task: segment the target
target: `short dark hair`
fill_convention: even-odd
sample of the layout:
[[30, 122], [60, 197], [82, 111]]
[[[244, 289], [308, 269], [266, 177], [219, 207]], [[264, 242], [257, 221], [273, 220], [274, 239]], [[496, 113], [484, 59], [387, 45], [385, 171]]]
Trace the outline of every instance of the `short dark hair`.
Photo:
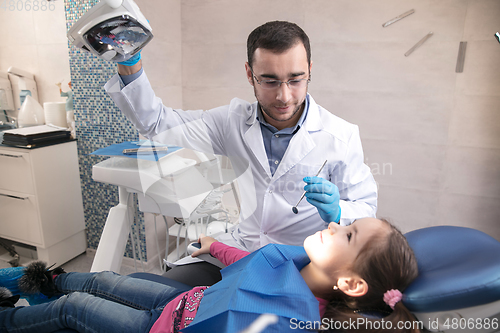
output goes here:
[[311, 52], [309, 39], [307, 35], [297, 24], [285, 21], [271, 21], [273, 22], [268, 22], [258, 27], [251, 32], [247, 40], [247, 55], [249, 66], [252, 67], [254, 53], [258, 47], [278, 53], [285, 52], [300, 42], [304, 45], [307, 55], [307, 59], [309, 66], [311, 63]]

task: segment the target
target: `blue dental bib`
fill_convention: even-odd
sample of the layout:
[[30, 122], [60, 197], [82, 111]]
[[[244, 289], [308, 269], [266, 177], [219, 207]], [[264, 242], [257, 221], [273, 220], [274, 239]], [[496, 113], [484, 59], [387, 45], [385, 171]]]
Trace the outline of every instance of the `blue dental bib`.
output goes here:
[[[269, 326], [263, 332], [281, 332], [290, 331], [292, 327], [297, 327], [299, 322], [305, 322], [300, 327], [316, 322], [316, 326], [320, 324], [319, 304], [300, 274], [300, 270], [310, 261], [303, 247], [284, 245], [270, 244], [252, 253], [227, 267], [221, 271], [222, 281], [207, 289], [202, 300], [194, 321], [181, 332], [238, 332], [246, 328], [263, 313], [269, 313], [276, 314], [279, 318], [278, 323]], [[302, 332], [301, 328], [292, 330]]]

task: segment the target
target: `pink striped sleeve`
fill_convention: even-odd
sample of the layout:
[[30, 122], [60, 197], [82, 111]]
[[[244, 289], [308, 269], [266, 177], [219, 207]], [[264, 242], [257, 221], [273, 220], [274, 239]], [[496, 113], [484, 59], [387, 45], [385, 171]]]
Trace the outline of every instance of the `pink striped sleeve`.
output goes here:
[[227, 245], [221, 242], [213, 242], [210, 247], [210, 253], [219, 260], [225, 265], [227, 266], [250, 254], [250, 252], [244, 251]]

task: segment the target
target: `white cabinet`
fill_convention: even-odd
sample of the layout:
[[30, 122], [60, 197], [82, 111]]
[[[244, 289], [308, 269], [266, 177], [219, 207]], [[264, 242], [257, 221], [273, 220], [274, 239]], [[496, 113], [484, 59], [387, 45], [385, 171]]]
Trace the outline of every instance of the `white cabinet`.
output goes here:
[[79, 171], [76, 140], [43, 147], [29, 149], [0, 146], [0, 237], [36, 247], [38, 259], [48, 263], [60, 265], [64, 263], [85, 251], [87, 247]]

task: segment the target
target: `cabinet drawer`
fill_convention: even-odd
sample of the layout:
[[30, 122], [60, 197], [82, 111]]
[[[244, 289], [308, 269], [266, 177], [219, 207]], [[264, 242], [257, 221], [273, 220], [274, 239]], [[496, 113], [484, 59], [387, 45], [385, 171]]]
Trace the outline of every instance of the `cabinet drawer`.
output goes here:
[[14, 240], [33, 245], [42, 245], [42, 240], [40, 226], [36, 206], [36, 197], [32, 195], [25, 195], [17, 193], [0, 190], [0, 237], [2, 237]]
[[14, 191], [24, 193], [35, 194], [31, 169], [30, 152], [21, 152], [10, 150], [0, 149], [0, 168], [1, 172], [0, 181], [0, 190]]

